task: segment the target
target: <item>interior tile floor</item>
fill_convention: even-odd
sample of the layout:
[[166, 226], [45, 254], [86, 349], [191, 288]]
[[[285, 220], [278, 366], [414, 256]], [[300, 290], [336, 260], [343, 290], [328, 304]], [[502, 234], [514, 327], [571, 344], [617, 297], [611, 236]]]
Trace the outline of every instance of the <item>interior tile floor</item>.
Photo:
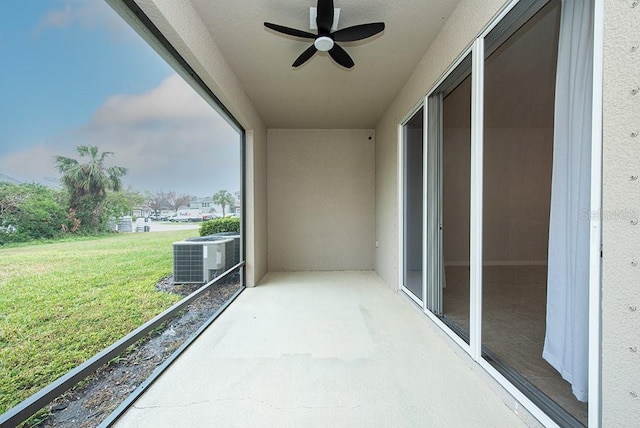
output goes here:
[[[577, 401], [571, 391], [570, 384], [562, 379], [558, 372], [542, 358], [545, 329], [547, 266], [485, 266], [483, 274], [483, 326], [482, 330], [483, 344], [492, 353], [565, 409], [583, 424], [587, 425], [587, 404]], [[454, 322], [468, 334], [469, 328], [469, 267], [447, 266], [445, 270], [446, 284], [444, 291], [444, 313], [447, 318]]]

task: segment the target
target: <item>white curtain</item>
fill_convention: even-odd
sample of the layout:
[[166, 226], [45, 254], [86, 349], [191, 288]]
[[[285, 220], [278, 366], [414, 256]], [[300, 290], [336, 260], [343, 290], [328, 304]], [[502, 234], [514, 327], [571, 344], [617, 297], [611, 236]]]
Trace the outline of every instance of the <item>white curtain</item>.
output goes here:
[[546, 330], [543, 356], [571, 385], [574, 394], [579, 401], [588, 401], [588, 318], [589, 234], [591, 131], [593, 24], [592, 2], [583, 0], [563, 0], [562, 5], [557, 66], [552, 187], [549, 238]]

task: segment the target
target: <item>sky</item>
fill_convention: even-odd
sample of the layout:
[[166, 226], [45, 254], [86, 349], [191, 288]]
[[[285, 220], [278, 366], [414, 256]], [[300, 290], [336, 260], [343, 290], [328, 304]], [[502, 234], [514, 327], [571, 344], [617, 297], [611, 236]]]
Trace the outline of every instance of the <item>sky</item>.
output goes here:
[[93, 145], [113, 153], [106, 165], [125, 166], [129, 171], [123, 180], [125, 186], [140, 191], [169, 191], [201, 197], [210, 196], [219, 190], [240, 191], [239, 135], [217, 112], [177, 75], [169, 65], [102, 0], [22, 0], [5, 2], [0, 19], [0, 139], [0, 173], [22, 182], [36, 182], [55, 186], [60, 175], [55, 169], [54, 156], [77, 157], [76, 146]]

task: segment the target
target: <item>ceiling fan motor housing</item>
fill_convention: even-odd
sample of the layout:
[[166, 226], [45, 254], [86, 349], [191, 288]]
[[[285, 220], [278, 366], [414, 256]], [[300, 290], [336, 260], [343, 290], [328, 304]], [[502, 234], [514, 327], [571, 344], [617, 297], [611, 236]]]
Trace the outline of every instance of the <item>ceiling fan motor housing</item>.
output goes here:
[[319, 51], [326, 52], [332, 49], [334, 45], [334, 42], [332, 38], [327, 36], [321, 36], [316, 39], [315, 38], [314, 44], [317, 50]]

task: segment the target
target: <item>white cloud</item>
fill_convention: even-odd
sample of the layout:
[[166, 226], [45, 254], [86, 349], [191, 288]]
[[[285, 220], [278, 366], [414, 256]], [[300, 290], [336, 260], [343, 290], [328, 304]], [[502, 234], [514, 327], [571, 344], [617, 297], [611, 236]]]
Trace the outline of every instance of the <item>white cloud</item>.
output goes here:
[[173, 75], [163, 80], [158, 87], [144, 94], [122, 95], [116, 95], [109, 98], [106, 103], [97, 110], [92, 121], [93, 126], [121, 125], [126, 123], [133, 124], [147, 124], [155, 121], [176, 120], [202, 120], [211, 116], [211, 107], [177, 75]]
[[66, 4], [63, 9], [59, 10], [54, 10], [50, 12], [42, 18], [38, 26], [39, 29], [43, 30], [49, 28], [63, 28], [69, 26], [73, 19], [73, 15], [70, 4]]
[[113, 34], [121, 35], [127, 27], [123, 20], [115, 13], [105, 1], [101, 0], [60, 0], [58, 8], [50, 11], [41, 18], [36, 27], [35, 32], [38, 35], [47, 30], [65, 28], [77, 24], [85, 28], [98, 28], [103, 27], [111, 30]]
[[33, 182], [49, 184], [46, 177], [52, 178], [58, 176], [54, 166], [54, 156], [58, 154], [53, 146], [49, 146], [41, 143], [26, 150], [14, 152], [0, 158], [0, 172], [23, 182]]
[[166, 79], [154, 90], [141, 94], [122, 94], [111, 97], [96, 111], [91, 121], [82, 128], [71, 131], [50, 141], [65, 141], [65, 145], [49, 142], [5, 157], [0, 159], [0, 172], [27, 181], [40, 181], [43, 176], [58, 176], [53, 165], [53, 156], [59, 155], [76, 157], [75, 147], [79, 145], [96, 145], [103, 151], [110, 151], [116, 154], [109, 159], [109, 165], [119, 165], [129, 168], [129, 173], [123, 181], [137, 190], [168, 190], [200, 196], [209, 196], [221, 189], [239, 191], [239, 136], [207, 103], [176, 75]]

